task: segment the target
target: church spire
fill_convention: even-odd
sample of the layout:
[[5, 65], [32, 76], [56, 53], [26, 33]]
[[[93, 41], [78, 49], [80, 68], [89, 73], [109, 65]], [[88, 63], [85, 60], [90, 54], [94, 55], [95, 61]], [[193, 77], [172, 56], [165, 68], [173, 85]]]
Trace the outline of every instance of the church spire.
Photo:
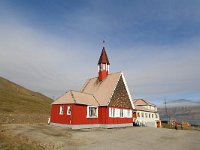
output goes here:
[[106, 64], [110, 65], [107, 54], [106, 53], [105, 47], [103, 47], [100, 58], [99, 57], [98, 65], [101, 64]]
[[102, 81], [107, 77], [109, 69], [110, 61], [109, 63], [108, 57], [106, 53], [105, 47], [103, 47], [100, 58], [99, 57], [98, 66], [98, 72], [99, 74], [98, 78], [101, 82]]

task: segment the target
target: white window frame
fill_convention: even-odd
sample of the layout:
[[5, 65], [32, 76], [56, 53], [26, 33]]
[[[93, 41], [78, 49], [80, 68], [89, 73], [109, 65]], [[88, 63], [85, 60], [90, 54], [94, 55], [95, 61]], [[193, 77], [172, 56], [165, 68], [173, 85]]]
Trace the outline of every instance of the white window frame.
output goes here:
[[64, 106], [60, 106], [60, 108], [59, 115], [63, 115], [64, 111]]
[[127, 118], [130, 118], [130, 110], [127, 110]]
[[132, 118], [132, 110], [128, 109], [121, 109], [117, 108], [109, 107], [109, 117], [112, 118]]
[[132, 110], [128, 109], [130, 110], [127, 110], [127, 118], [132, 118]]
[[115, 108], [110, 109], [112, 110], [111, 113], [112, 113], [111, 116], [114, 117], [115, 117], [116, 112], [115, 114]]
[[124, 118], [124, 113], [123, 109], [120, 109], [120, 118]]
[[115, 113], [116, 113], [115, 116], [116, 118], [120, 118], [120, 109], [118, 108], [116, 108]]
[[67, 115], [71, 115], [72, 107], [71, 106], [67, 106]]
[[137, 112], [137, 117], [140, 118], [140, 112]]
[[109, 110], [109, 117], [113, 118], [114, 116], [115, 118], [115, 108], [110, 107]]
[[127, 109], [123, 109], [123, 118], [127, 118]]
[[[98, 118], [98, 107], [96, 106], [87, 106], [87, 118]], [[90, 111], [89, 113], [90, 109], [91, 108], [96, 108], [96, 115], [94, 116], [90, 116]]]
[[144, 112], [142, 112], [141, 115], [142, 118], [144, 118]]
[[112, 109], [113, 108], [109, 107], [109, 117], [112, 117]]

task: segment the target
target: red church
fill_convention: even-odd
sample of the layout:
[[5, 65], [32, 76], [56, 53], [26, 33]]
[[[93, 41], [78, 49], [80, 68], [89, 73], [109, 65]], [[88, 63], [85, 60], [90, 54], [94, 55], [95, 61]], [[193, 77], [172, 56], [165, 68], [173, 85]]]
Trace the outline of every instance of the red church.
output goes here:
[[121, 127], [132, 126], [133, 123], [132, 110], [134, 107], [130, 93], [123, 74], [122, 72], [110, 73], [109, 75], [109, 69], [110, 63], [108, 58], [106, 52], [105, 48], [103, 47], [98, 63], [98, 77], [90, 78], [83, 86], [80, 91], [73, 91], [71, 90], [67, 92], [62, 96], [53, 102], [52, 105], [50, 124], [53, 125], [60, 126], [68, 128], [76, 129], [85, 128], [92, 128], [97, 127], [108, 128]]

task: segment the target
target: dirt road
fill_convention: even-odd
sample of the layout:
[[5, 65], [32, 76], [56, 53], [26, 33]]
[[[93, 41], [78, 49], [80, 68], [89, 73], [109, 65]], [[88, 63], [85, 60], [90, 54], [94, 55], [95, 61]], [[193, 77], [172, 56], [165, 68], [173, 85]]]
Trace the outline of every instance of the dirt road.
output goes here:
[[119, 150], [123, 149], [148, 150], [187, 150], [200, 150], [200, 132], [198, 131], [175, 130], [169, 129], [160, 129], [144, 127], [133, 127], [114, 129], [93, 129], [73, 130], [39, 124], [31, 125], [19, 125], [15, 124], [5, 125], [5, 124], [0, 126], [1, 127], [0, 138], [0, 149], [9, 149], [14, 147], [16, 149], [45, 149], [49, 150], [53, 149], [66, 150]]

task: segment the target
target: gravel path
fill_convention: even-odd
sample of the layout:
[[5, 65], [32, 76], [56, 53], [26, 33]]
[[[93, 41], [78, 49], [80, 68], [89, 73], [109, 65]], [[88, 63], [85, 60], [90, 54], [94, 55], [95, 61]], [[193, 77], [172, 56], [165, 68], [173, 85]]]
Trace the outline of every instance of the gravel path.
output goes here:
[[195, 150], [200, 150], [200, 131], [179, 130], [167, 129], [160, 129], [144, 127], [133, 127], [113, 129], [89, 129], [75, 130], [65, 129], [57, 127], [52, 126], [35, 124], [30, 125], [12, 124], [10, 125], [1, 125], [1, 137], [7, 138], [11, 138], [11, 141], [17, 138], [18, 144], [27, 144], [31, 145], [32, 149], [43, 149], [76, 150], [121, 150], [125, 149], [130, 150], [130, 149], [141, 150]]

